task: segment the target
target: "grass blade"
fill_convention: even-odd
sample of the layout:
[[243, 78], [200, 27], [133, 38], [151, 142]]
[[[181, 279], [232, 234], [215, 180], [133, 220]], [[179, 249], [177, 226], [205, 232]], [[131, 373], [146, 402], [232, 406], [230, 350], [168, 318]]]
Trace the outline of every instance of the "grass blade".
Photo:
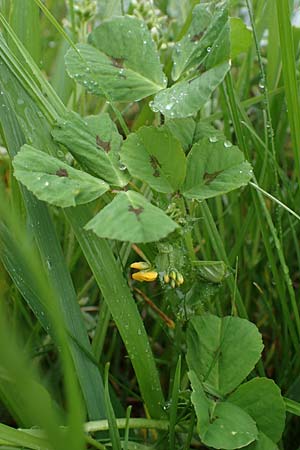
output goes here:
[[282, 60], [282, 68], [284, 79], [285, 91], [292, 142], [296, 168], [296, 175], [299, 180], [300, 174], [300, 137], [299, 130], [300, 116], [299, 93], [296, 72], [296, 60], [294, 52], [294, 44], [291, 20], [290, 4], [289, 0], [276, 0], [277, 14]]
[[109, 427], [109, 432], [113, 450], [121, 450], [121, 444], [120, 437], [113, 408], [110, 400], [108, 380], [109, 368], [109, 363], [107, 363], [105, 367], [105, 403], [108, 421]]

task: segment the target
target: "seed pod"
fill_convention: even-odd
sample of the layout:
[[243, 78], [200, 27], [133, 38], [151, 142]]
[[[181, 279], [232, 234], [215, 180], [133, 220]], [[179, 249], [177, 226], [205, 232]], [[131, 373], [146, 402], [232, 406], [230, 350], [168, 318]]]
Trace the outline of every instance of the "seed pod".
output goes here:
[[174, 279], [172, 279], [170, 283], [172, 288], [175, 288], [176, 286], [176, 284]]

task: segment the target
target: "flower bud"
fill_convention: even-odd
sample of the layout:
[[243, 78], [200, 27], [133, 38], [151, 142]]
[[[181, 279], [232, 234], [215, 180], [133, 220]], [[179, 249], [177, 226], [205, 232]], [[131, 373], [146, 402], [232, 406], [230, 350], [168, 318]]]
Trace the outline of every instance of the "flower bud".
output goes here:
[[170, 282], [170, 278], [168, 274], [166, 272], [163, 277], [165, 283], [168, 284]]
[[170, 271], [169, 275], [171, 279], [176, 280], [176, 273], [173, 269], [172, 271]]
[[144, 261], [140, 262], [135, 262], [130, 265], [131, 268], [141, 270], [149, 269], [150, 267], [150, 266], [147, 262], [143, 262]]
[[178, 273], [177, 276], [177, 280], [179, 284], [180, 285], [184, 283], [184, 278], [182, 274], [180, 273]]
[[154, 271], [140, 271], [132, 274], [132, 279], [143, 282], [141, 281], [151, 282], [157, 279], [158, 273]]

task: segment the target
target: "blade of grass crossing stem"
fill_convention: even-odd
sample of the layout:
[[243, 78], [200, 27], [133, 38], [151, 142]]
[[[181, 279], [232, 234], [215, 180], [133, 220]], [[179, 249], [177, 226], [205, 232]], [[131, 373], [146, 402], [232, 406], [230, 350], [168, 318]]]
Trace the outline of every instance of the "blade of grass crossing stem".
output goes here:
[[296, 175], [299, 181], [300, 177], [300, 109], [299, 100], [299, 92], [297, 82], [297, 77], [296, 60], [294, 50], [293, 33], [291, 21], [291, 15], [289, 3], [289, 0], [276, 0], [277, 14], [282, 61], [282, 69], [283, 73], [288, 113], [294, 156], [296, 167]]
[[119, 432], [116, 421], [116, 419], [112, 405], [110, 400], [109, 389], [108, 379], [109, 369], [109, 363], [107, 363], [105, 367], [105, 374], [104, 378], [105, 382], [105, 402], [106, 410], [109, 426], [109, 431], [112, 447], [113, 450], [121, 450], [121, 444]]
[[177, 420], [177, 411], [179, 395], [180, 390], [181, 370], [181, 355], [179, 355], [179, 356], [175, 372], [172, 393], [170, 412], [170, 419], [169, 442], [169, 449], [171, 450], [175, 449], [175, 428]]
[[[265, 204], [262, 192], [256, 191], [256, 195], [251, 191], [252, 198], [255, 206], [258, 219], [261, 224], [261, 214], [265, 219], [269, 227], [275, 246], [276, 251], [283, 274], [283, 278], [288, 290], [290, 301], [295, 319], [295, 324], [297, 332], [297, 339], [299, 342], [300, 332], [300, 319], [299, 312], [291, 279], [290, 280], [289, 270], [287, 265], [285, 259], [281, 244], [278, 237], [276, 229], [274, 225], [270, 214]], [[239, 106], [241, 109], [235, 94], [230, 72], [225, 79], [226, 86], [229, 102], [228, 102], [231, 112], [232, 119], [240, 148], [244, 151], [247, 158], [248, 156], [248, 152], [243, 132], [242, 133], [241, 124], [239, 118]], [[295, 348], [299, 351], [299, 344], [296, 343], [293, 328], [293, 323], [290, 315], [285, 315], [285, 320], [291, 332], [291, 337], [294, 341]], [[286, 298], [281, 296], [280, 295], [283, 312], [286, 311], [285, 306]], [[264, 240], [265, 245], [270, 245]], [[272, 265], [275, 270], [276, 264]], [[258, 184], [256, 179], [254, 178], [255, 183]], [[278, 277], [278, 281], [280, 282], [280, 277]]]
[[[31, 227], [45, 268], [52, 286], [60, 301], [61, 313], [64, 318], [67, 329], [75, 336], [87, 352], [91, 352], [87, 334], [70, 275], [67, 269], [54, 226], [47, 207], [44, 203], [39, 201], [27, 190], [22, 188], [23, 197]], [[25, 142], [25, 136], [35, 138], [38, 134], [34, 126], [36, 119], [37, 110], [33, 110], [30, 117], [30, 105], [32, 101], [15, 80], [4, 64], [2, 64], [0, 70], [1, 75], [0, 80], [1, 99], [0, 116], [6, 144], [12, 159], [18, 150]], [[97, 367], [75, 343], [70, 340], [70, 346], [78, 377], [86, 404], [89, 418], [105, 418], [104, 405], [104, 395], [102, 381]], [[21, 98], [26, 107], [26, 116], [24, 110], [18, 111], [23, 119], [19, 122], [15, 116], [16, 108]], [[46, 122], [37, 125], [42, 133], [46, 134], [48, 126]], [[25, 116], [29, 122], [27, 128], [21, 130], [20, 125], [24, 126], [26, 121]], [[41, 136], [40, 147], [44, 146], [43, 136]]]
[[[67, 208], [65, 213], [72, 226], [105, 300], [116, 323], [132, 362], [142, 394], [148, 410], [152, 417], [160, 417], [165, 415], [161, 407], [164, 401], [158, 376], [148, 338], [141, 318], [128, 286], [116, 261], [109, 243], [93, 234], [85, 232], [82, 228], [90, 218], [89, 207]], [[11, 73], [6, 69], [5, 79], [10, 78], [10, 83], [4, 85], [1, 90], [9, 94], [10, 102], [8, 111], [16, 111], [22, 118], [20, 124], [24, 132], [32, 144], [38, 148], [42, 148], [49, 153], [55, 155], [59, 149], [52, 140], [49, 132], [57, 117], [57, 113], [50, 113], [58, 107], [61, 115], [65, 110], [63, 103], [58, 105], [59, 99], [51, 89], [47, 89], [47, 98], [43, 97], [43, 109], [47, 108], [46, 118], [41, 116], [40, 104], [42, 95], [35, 96], [35, 104], [31, 99], [31, 84], [26, 84], [25, 89], [23, 83], [19, 84], [13, 77], [15, 71]], [[36, 69], [32, 60], [29, 55], [30, 72], [34, 75], [34, 84], [46, 84], [43, 76]], [[18, 69], [18, 75], [22, 77], [22, 70], [18, 65], [18, 61], [13, 60]], [[26, 115], [19, 101], [21, 97], [26, 107]], [[2, 50], [12, 56], [7, 47], [3, 46]], [[17, 150], [23, 142], [19, 142], [13, 146]], [[99, 387], [99, 383], [91, 382], [91, 387]], [[98, 405], [103, 403], [94, 398]], [[50, 241], [50, 249], [52, 252], [52, 245]], [[90, 376], [89, 370], [86, 376]], [[37, 206], [41, 203], [36, 201]], [[65, 292], [65, 288], [60, 291]]]

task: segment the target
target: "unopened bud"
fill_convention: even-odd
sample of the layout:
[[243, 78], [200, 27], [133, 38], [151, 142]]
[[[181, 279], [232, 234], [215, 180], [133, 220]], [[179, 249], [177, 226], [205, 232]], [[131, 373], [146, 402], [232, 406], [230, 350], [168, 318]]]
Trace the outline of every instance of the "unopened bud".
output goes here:
[[157, 279], [158, 273], [154, 271], [138, 271], [140, 272], [133, 273], [132, 276], [133, 279], [139, 281], [143, 282], [141, 281], [151, 282]]
[[141, 270], [149, 269], [150, 267], [150, 266], [147, 262], [143, 262], [144, 261], [140, 262], [135, 262], [130, 265], [131, 268]]
[[168, 274], [166, 272], [163, 277], [165, 283], [168, 284], [170, 282], [170, 278]]

